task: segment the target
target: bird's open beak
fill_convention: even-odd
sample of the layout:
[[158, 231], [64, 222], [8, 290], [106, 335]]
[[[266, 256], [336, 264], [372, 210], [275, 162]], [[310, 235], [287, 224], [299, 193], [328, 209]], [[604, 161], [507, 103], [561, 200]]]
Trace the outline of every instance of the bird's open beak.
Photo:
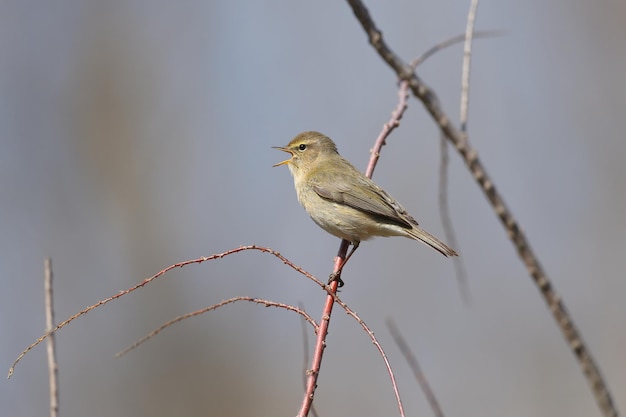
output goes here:
[[291, 154], [292, 157], [288, 159], [273, 165], [273, 167], [275, 167], [289, 163], [292, 159], [293, 157], [293, 153], [290, 149], [283, 147], [273, 147], [273, 149], [277, 149], [282, 151]]

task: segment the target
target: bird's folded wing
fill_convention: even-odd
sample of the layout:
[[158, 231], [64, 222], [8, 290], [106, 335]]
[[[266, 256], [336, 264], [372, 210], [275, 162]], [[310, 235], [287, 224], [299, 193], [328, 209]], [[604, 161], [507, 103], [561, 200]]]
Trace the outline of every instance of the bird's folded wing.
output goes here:
[[[320, 197], [339, 204], [343, 204], [350, 207], [373, 215], [384, 221], [404, 227], [413, 228], [408, 220], [404, 218], [406, 214], [403, 208], [390, 197], [381, 189], [373, 183], [367, 183], [359, 179], [348, 180], [347, 178], [338, 179], [328, 178], [322, 178], [318, 177], [310, 181], [313, 189]], [[320, 173], [322, 177], [325, 174]], [[358, 193], [353, 190], [359, 190]]]

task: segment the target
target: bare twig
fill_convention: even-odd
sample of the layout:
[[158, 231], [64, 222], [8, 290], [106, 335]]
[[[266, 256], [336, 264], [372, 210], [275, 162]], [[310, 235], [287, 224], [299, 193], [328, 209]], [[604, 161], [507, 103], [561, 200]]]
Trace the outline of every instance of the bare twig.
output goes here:
[[[469, 105], [469, 98], [471, 53], [472, 43], [474, 35], [474, 25], [478, 4], [478, 0], [471, 0], [470, 9], [468, 15], [465, 36], [461, 86], [460, 111], [460, 131], [467, 138], [467, 129]], [[445, 236], [452, 246], [460, 249], [454, 230], [448, 202], [448, 147], [446, 138], [442, 133], [440, 141], [441, 162], [440, 163], [439, 204]], [[453, 259], [458, 284], [464, 301], [467, 305], [471, 304], [471, 294], [469, 290], [466, 270], [462, 257], [457, 257]]]
[[180, 268], [192, 264], [199, 264], [208, 261], [220, 259], [226, 256], [250, 250], [255, 250], [270, 254], [281, 260], [282, 262], [311, 280], [319, 284], [324, 288], [324, 285], [312, 275], [283, 256], [279, 252], [275, 251], [270, 248], [254, 245], [248, 245], [226, 251], [221, 253], [177, 263], [167, 267], [151, 277], [147, 278], [138, 284], [113, 296], [104, 299], [82, 310], [54, 327], [51, 331], [44, 334], [20, 353], [20, 354], [13, 363], [9, 370], [7, 378], [11, 377], [16, 366], [27, 353], [56, 332], [78, 318], [99, 307], [141, 288], [170, 271], [176, 268]]
[[401, 81], [398, 91], [398, 95], [399, 99], [396, 108], [393, 110], [391, 118], [388, 122], [384, 124], [383, 128], [376, 140], [374, 146], [370, 151], [370, 159], [365, 174], [369, 178], [371, 178], [379, 158], [382, 148], [386, 143], [386, 139], [393, 130], [399, 126], [399, 123], [407, 107], [408, 93], [408, 83], [405, 81]]
[[[302, 367], [303, 371], [303, 387], [306, 391], [307, 381], [307, 369], [309, 354], [309, 350], [308, 331], [305, 320], [300, 320], [302, 333], [303, 347], [303, 363]], [[319, 417], [314, 404], [311, 405], [310, 413], [315, 417]], [[300, 309], [304, 310], [304, 306], [301, 302], [297, 305]], [[315, 326], [316, 332], [318, 327]]]
[[442, 109], [436, 94], [415, 73], [412, 67], [403, 62], [389, 47], [383, 40], [382, 34], [373, 21], [367, 9], [360, 0], [347, 0], [367, 35], [371, 44], [384, 61], [392, 68], [401, 80], [407, 80], [414, 95], [421, 100], [427, 110], [448, 139], [452, 143], [487, 198], [510, 238], [527, 270], [538, 288], [570, 348], [577, 359], [590, 386], [599, 408], [605, 416], [616, 417], [618, 413], [609, 390], [595, 362], [560, 297], [555, 290], [514, 216], [505, 203], [479, 158], [476, 150], [472, 148], [465, 136], [456, 129]]
[[[425, 61], [437, 52], [448, 47], [458, 43], [464, 42], [466, 38], [466, 34], [461, 34], [449, 38], [442, 41], [430, 48], [420, 56], [411, 61], [409, 65], [414, 69]], [[499, 36], [506, 32], [499, 30], [486, 30], [484, 31], [475, 31], [473, 37], [474, 39], [481, 38], [485, 38]]]
[[53, 283], [52, 261], [49, 256], [44, 263], [44, 282], [45, 302], [46, 324], [46, 331], [50, 336], [47, 341], [47, 352], [49, 375], [50, 405], [50, 417], [57, 417], [59, 412], [58, 370], [58, 365], [56, 357], [56, 351], [55, 338], [53, 333], [55, 325], [54, 320]]
[[[304, 372], [303, 375], [305, 375], [307, 367], [309, 354], [309, 350], [308, 331], [306, 324], [304, 320], [300, 320], [301, 326], [303, 345], [303, 368]], [[303, 385], [306, 390], [306, 376], [303, 377]], [[304, 310], [304, 307], [302, 303], [299, 303], [298, 306], [300, 309]], [[316, 325], [315, 327], [317, 332], [318, 325]]]
[[[444, 232], [446, 239], [452, 247], [461, 248], [455, 234], [449, 208], [447, 191], [448, 177], [448, 153], [447, 142], [445, 137], [442, 133], [440, 143], [441, 147], [440, 152], [441, 157], [440, 164], [439, 187], [439, 205]], [[417, 58], [410, 62], [410, 66], [414, 69], [435, 53], [454, 44], [473, 39], [491, 37], [500, 35], [504, 32], [498, 30], [484, 31], [478, 31], [474, 32], [472, 28], [468, 39], [467, 32], [447, 39], [433, 46]], [[468, 285], [467, 274], [463, 257], [455, 257], [452, 259], [455, 269], [455, 273], [462, 298], [467, 306], [471, 304], [471, 294]], [[467, 117], [462, 116], [461, 120], [467, 120]], [[470, 16], [476, 11], [470, 10]], [[468, 66], [465, 61], [463, 66]], [[462, 109], [461, 114], [465, 114]], [[471, 25], [473, 26], [473, 17]], [[469, 77], [469, 70], [467, 74]]]
[[463, 61], [462, 70], [462, 87], [460, 107], [460, 131], [467, 134], [467, 128], [469, 104], [469, 99], [471, 52], [474, 33], [474, 26], [476, 14], [479, 2], [478, 0], [471, 0], [470, 9], [468, 15], [465, 36]]
[[123, 350], [115, 354], [116, 358], [124, 355], [154, 337], [165, 329], [188, 318], [199, 316], [205, 313], [239, 301], [245, 301], [260, 304], [266, 307], [275, 307], [298, 313], [305, 320], [313, 326], [317, 332], [318, 326], [313, 318], [301, 308], [286, 304], [258, 298], [246, 296], [241, 296], [228, 299], [202, 309], [179, 316], [164, 323], [156, 329]]
[[[323, 356], [324, 349], [326, 345], [326, 339], [334, 302], [339, 282], [338, 280], [333, 280], [327, 287], [328, 296], [327, 296], [318, 330], [311, 367], [307, 372], [307, 381], [305, 393], [300, 409], [298, 413], [298, 417], [306, 417], [311, 409], [320, 369]], [[338, 254], [336, 258], [333, 273], [337, 273], [342, 266], [347, 252], [348, 241], [342, 240]]]
[[393, 319], [389, 318], [386, 321], [387, 326], [393, 338], [401, 352], [405, 358], [411, 369], [434, 413], [436, 417], [444, 417], [443, 412], [430, 385], [427, 380], [414, 354], [402, 336]]
[[[320, 323], [320, 329], [317, 336], [311, 369], [307, 371], [308, 377], [305, 393], [298, 417], [306, 417], [312, 405], [324, 349], [326, 345], [326, 338], [334, 302], [338, 300], [336, 293], [339, 281], [332, 281], [327, 291], [329, 295], [326, 300]], [[379, 157], [382, 147], [391, 131], [397, 127], [407, 107], [408, 83], [401, 81], [399, 92], [399, 102], [390, 119], [384, 126], [376, 141], [374, 146], [370, 152], [370, 158], [365, 175], [371, 179]], [[342, 240], [335, 262], [333, 273], [334, 275], [342, 268], [349, 244], [347, 240]], [[401, 416], [404, 416], [404, 411], [391, 367], [388, 368]], [[375, 342], [385, 361], [388, 365], [387, 359], [381, 346]], [[373, 333], [355, 316], [364, 328], [373, 338]], [[341, 305], [345, 309], [348, 307]]]
[[[455, 234], [449, 208], [447, 191], [448, 177], [448, 153], [447, 142], [445, 137], [442, 133], [440, 143], [441, 147], [440, 152], [441, 157], [440, 164], [439, 187], [439, 205], [444, 232], [446, 239], [452, 247], [461, 249]], [[475, 32], [471, 29], [469, 37], [466, 29], [466, 33], [449, 38], [437, 44], [415, 59], [409, 65], [414, 69], [435, 53], [445, 48], [464, 41], [479, 38], [494, 37], [502, 34], [504, 32], [498, 30], [486, 31], [477, 31]], [[462, 298], [467, 306], [471, 304], [471, 294], [468, 285], [467, 274], [463, 257], [455, 257], [452, 259], [455, 269], [455, 273]], [[461, 115], [466, 114], [460, 118], [467, 121], [467, 113], [462, 110]], [[475, 14], [475, 9], [471, 8], [469, 15]], [[472, 28], [474, 19], [472, 16], [471, 21]], [[470, 65], [464, 61], [464, 67]], [[465, 55], [469, 58], [470, 54]], [[467, 74], [469, 77], [469, 70]]]
[[[448, 189], [448, 166], [449, 160], [447, 142], [444, 135], [441, 133], [440, 144], [440, 155], [439, 186], [439, 206], [442, 224], [446, 239], [452, 247], [458, 248], [461, 253], [460, 246], [455, 235], [451, 216], [449, 208], [447, 191]], [[466, 270], [462, 256], [452, 258], [461, 296], [466, 306], [471, 305], [471, 293], [469, 289], [468, 280]]]

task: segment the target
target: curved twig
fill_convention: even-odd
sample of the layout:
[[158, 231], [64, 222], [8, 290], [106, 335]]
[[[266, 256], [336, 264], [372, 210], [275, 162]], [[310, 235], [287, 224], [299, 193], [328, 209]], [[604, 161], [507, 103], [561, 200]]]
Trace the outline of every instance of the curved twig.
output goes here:
[[[444, 40], [436, 44], [423, 53], [418, 57], [411, 61], [409, 65], [414, 69], [433, 55], [441, 50], [458, 43], [464, 42], [466, 38], [466, 34], [460, 34]], [[485, 30], [483, 31], [475, 31], [473, 37], [474, 39], [492, 37], [498, 36], [504, 34], [505, 32], [501, 30]]]
[[170, 271], [176, 268], [181, 268], [188, 265], [201, 263], [212, 260], [220, 259], [226, 256], [249, 250], [255, 250], [270, 254], [280, 259], [283, 263], [317, 283], [321, 283], [315, 277], [283, 256], [278, 252], [270, 248], [254, 245], [248, 245], [233, 249], [206, 257], [189, 260], [181, 262], [171, 265], [136, 285], [113, 296], [103, 299], [73, 315], [64, 321], [56, 325], [51, 331], [47, 332], [41, 336], [34, 342], [22, 351], [15, 360], [9, 370], [7, 378], [11, 377], [17, 365], [26, 354], [50, 336], [70, 323], [74, 320], [86, 314], [95, 309], [141, 288]]
[[188, 318], [195, 317], [227, 305], [240, 301], [246, 301], [263, 305], [267, 307], [277, 307], [298, 313], [300, 316], [314, 327], [316, 332], [319, 326], [311, 316], [302, 309], [291, 305], [253, 297], [245, 296], [240, 296], [228, 299], [196, 311], [184, 314], [166, 322], [148, 334], [121, 351], [115, 354], [115, 357], [120, 357], [133, 350], [142, 344], [155, 336], [165, 329]]

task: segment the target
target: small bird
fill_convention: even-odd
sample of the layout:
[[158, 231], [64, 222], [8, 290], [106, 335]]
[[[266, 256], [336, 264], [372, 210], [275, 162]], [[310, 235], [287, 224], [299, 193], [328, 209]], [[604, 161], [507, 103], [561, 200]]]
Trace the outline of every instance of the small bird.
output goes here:
[[308, 131], [299, 134], [284, 147], [273, 147], [290, 154], [292, 157], [273, 166], [287, 165], [293, 177], [298, 200], [315, 223], [328, 232], [351, 243], [353, 247], [344, 264], [361, 242], [376, 236], [402, 236], [423, 242], [445, 256], [457, 256], [456, 252], [431, 234], [420, 228], [418, 224], [395, 199], [357, 169], [339, 154], [336, 145], [329, 137], [314, 131]]

